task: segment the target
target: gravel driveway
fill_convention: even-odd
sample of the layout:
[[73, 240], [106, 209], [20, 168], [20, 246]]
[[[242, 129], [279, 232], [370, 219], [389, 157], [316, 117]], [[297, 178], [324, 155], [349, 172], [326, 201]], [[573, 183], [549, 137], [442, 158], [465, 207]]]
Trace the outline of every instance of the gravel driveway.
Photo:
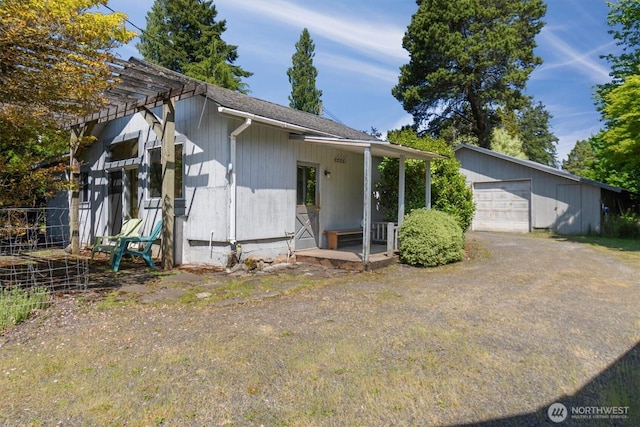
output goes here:
[[[304, 287], [274, 297], [229, 306], [175, 303], [138, 303], [102, 310], [78, 300], [72, 307], [35, 320], [14, 331], [0, 347], [0, 425], [323, 425], [531, 425], [550, 424], [546, 409], [556, 401], [570, 408], [628, 406], [626, 417], [593, 420], [568, 416], [562, 425], [628, 425], [640, 419], [640, 402], [630, 402], [629, 390], [640, 390], [638, 344], [640, 337], [640, 267], [615, 251], [557, 239], [505, 234], [469, 233], [467, 239], [475, 254], [471, 259], [441, 268], [425, 269], [397, 266], [380, 271], [306, 281]], [[281, 274], [273, 283], [274, 287], [304, 279], [304, 274]], [[201, 275], [201, 284], [214, 279]]]

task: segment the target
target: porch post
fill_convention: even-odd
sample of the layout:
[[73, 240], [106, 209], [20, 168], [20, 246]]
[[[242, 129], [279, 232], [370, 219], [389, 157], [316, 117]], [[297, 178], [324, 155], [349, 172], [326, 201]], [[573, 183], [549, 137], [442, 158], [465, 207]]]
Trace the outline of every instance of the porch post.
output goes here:
[[366, 147], [364, 150], [364, 189], [363, 212], [363, 263], [366, 270], [369, 263], [371, 231], [371, 201], [372, 183], [371, 170], [372, 166], [371, 151], [371, 147]]
[[431, 167], [431, 161], [429, 160], [425, 160], [426, 171], [425, 176], [425, 208], [427, 209], [431, 209], [431, 170], [430, 165]]
[[404, 218], [405, 212], [405, 156], [400, 154], [399, 159], [399, 167], [398, 190], [398, 215], [397, 222], [399, 227], [401, 226]]
[[161, 158], [162, 162], [162, 236], [161, 244], [162, 254], [162, 265], [164, 270], [171, 270], [174, 266], [174, 211], [175, 189], [175, 109], [172, 99], [167, 99], [163, 105], [163, 122], [164, 130], [162, 136]]

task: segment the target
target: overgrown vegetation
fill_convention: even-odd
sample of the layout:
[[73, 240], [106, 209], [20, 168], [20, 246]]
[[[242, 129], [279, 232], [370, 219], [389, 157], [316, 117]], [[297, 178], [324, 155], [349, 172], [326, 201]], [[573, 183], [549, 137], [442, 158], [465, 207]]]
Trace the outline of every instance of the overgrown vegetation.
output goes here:
[[63, 169], [59, 164], [63, 153], [69, 150], [69, 134], [59, 132], [60, 124], [66, 120], [85, 115], [102, 106], [104, 102], [102, 94], [115, 83], [109, 65], [113, 58], [112, 51], [130, 40], [135, 34], [125, 28], [125, 15], [121, 13], [104, 13], [95, 9], [106, 2], [99, 0], [60, 0], [53, 2], [38, 0], [6, 0], [0, 2], [0, 43], [2, 54], [0, 97], [1, 102], [0, 117], [0, 206], [34, 206], [59, 188], [58, 176]]
[[[391, 142], [441, 154], [447, 158], [431, 161], [431, 208], [453, 215], [462, 230], [466, 230], [471, 223], [475, 209], [472, 192], [466, 183], [465, 178], [460, 172], [460, 164], [455, 158], [452, 148], [445, 141], [427, 136], [419, 137], [413, 129], [407, 128], [401, 130], [389, 132], [388, 138]], [[376, 185], [376, 189], [380, 192], [380, 204], [386, 220], [393, 221], [397, 220], [398, 192], [398, 174], [399, 166], [398, 159], [386, 158], [379, 164], [380, 180]], [[405, 207], [407, 212], [425, 207], [425, 182], [426, 166], [424, 161], [410, 159], [405, 161]]]
[[450, 215], [436, 210], [418, 209], [407, 215], [399, 231], [399, 248], [401, 261], [406, 264], [432, 267], [462, 260], [464, 255], [464, 234], [454, 218]]
[[10, 288], [12, 289], [4, 288], [0, 289], [0, 334], [4, 334], [9, 327], [16, 325], [29, 318], [34, 310], [40, 310], [46, 308], [50, 301], [50, 295], [47, 289], [43, 287], [38, 287], [27, 290], [17, 287]]
[[601, 235], [604, 237], [621, 238], [640, 238], [640, 218], [635, 214], [629, 213], [621, 216], [613, 215], [606, 216], [602, 225]]

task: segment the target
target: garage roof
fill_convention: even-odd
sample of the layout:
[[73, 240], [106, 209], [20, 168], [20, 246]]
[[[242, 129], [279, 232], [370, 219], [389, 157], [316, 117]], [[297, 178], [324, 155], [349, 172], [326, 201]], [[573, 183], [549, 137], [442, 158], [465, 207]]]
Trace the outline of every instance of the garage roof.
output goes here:
[[459, 144], [454, 149], [454, 153], [462, 149], [466, 149], [514, 163], [549, 174], [557, 176], [574, 181], [592, 185], [600, 188], [618, 193], [625, 191], [623, 189], [575, 175], [559, 169], [548, 166], [529, 160], [520, 159], [500, 153], [477, 146], [466, 144]]

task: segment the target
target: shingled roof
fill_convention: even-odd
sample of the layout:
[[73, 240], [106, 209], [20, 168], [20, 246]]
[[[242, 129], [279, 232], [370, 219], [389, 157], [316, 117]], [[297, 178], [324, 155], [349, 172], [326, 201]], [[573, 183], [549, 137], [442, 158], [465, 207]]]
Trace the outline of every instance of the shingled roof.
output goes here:
[[168, 98], [179, 100], [195, 96], [205, 96], [219, 106], [272, 120], [289, 124], [308, 129], [310, 134], [329, 135], [340, 138], [370, 141], [378, 141], [375, 137], [321, 116], [296, 110], [207, 83], [198, 80], [145, 61], [132, 57], [128, 61], [114, 60], [112, 64], [112, 74], [119, 83], [104, 94], [108, 104], [101, 110], [89, 116], [70, 123], [71, 126], [77, 126], [92, 121], [102, 123], [137, 113], [142, 108], [153, 108], [161, 105]]

